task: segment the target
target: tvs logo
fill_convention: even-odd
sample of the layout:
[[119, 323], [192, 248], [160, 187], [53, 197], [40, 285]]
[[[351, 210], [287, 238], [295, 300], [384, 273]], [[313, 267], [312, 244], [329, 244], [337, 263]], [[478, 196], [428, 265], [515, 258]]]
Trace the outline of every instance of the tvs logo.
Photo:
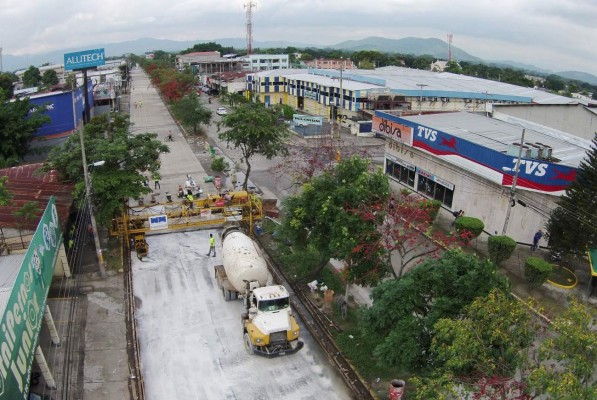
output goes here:
[[417, 126], [417, 136], [423, 138], [432, 142], [435, 142], [437, 138], [438, 133], [437, 131], [430, 128], [425, 127], [421, 126]]

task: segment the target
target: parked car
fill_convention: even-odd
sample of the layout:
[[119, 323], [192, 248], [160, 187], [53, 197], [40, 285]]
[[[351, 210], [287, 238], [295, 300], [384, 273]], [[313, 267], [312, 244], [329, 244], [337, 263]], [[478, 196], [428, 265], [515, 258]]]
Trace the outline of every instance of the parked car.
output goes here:
[[227, 113], [227, 109], [223, 107], [219, 107], [218, 109], [217, 107], [216, 113], [219, 115], [226, 115]]

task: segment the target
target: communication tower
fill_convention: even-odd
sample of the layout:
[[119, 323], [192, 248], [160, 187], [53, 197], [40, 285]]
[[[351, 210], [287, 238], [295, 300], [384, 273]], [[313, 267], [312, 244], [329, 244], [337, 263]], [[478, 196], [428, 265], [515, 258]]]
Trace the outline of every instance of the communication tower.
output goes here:
[[448, 35], [447, 33], [448, 43], [448, 62], [452, 61], [452, 51], [451, 51], [453, 35], [454, 34], [450, 33]]
[[243, 4], [246, 11], [246, 29], [247, 51], [247, 55], [251, 55], [252, 51], [252, 8], [256, 7], [256, 4], [251, 0]]

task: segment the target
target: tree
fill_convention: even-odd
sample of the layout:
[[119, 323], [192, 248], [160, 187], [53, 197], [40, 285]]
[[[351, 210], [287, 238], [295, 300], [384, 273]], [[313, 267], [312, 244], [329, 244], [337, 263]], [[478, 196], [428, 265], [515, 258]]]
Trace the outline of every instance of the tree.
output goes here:
[[30, 144], [37, 129], [51, 120], [49, 116], [45, 115], [45, 107], [35, 107], [31, 103], [28, 98], [20, 99], [16, 99], [10, 102], [0, 94], [0, 161], [7, 166], [13, 166], [28, 153]]
[[537, 395], [546, 395], [550, 398], [566, 400], [592, 400], [597, 398], [597, 383], [595, 379], [595, 371], [597, 367], [597, 334], [595, 330], [595, 321], [593, 313], [576, 299], [572, 299], [568, 309], [559, 317], [554, 320], [547, 338], [541, 343], [536, 366], [531, 370], [528, 380]]
[[395, 277], [400, 277], [405, 272], [408, 265], [429, 257], [436, 257], [446, 249], [459, 242], [468, 238], [468, 232], [457, 235], [446, 235], [441, 230], [433, 231], [432, 226], [437, 210], [427, 206], [428, 201], [413, 194], [400, 193], [397, 197], [393, 196], [389, 208], [388, 215], [381, 229], [383, 233], [382, 239], [384, 248], [388, 251], [389, 263], [393, 262], [392, 254], [397, 252], [399, 265], [393, 265], [391, 270]]
[[6, 176], [2, 176], [4, 177], [0, 177], [0, 206], [4, 206], [8, 205], [13, 196], [12, 195], [6, 186], [7, 180], [8, 182], [8, 177]]
[[575, 179], [567, 189], [564, 195], [559, 198], [557, 208], [553, 210], [547, 224], [547, 228], [549, 235], [549, 242], [552, 247], [558, 250], [580, 254], [584, 253], [588, 249], [597, 248], [597, 215], [595, 211], [597, 207], [597, 134], [595, 135], [591, 148], [577, 170]]
[[[159, 171], [159, 157], [161, 153], [169, 153], [169, 148], [158, 139], [156, 133], [128, 134], [129, 121], [128, 116], [116, 113], [94, 117], [83, 131], [87, 162], [91, 164], [96, 161], [105, 161], [105, 165], [89, 170], [92, 188], [92, 200], [96, 210], [96, 216], [99, 223], [105, 226], [116, 215], [123, 211], [126, 199], [139, 197], [150, 192], [149, 188], [144, 185], [145, 173], [152, 175]], [[51, 150], [45, 169], [56, 169], [68, 180], [75, 183], [75, 198], [85, 197], [85, 183], [83, 179], [83, 170], [79, 135], [71, 135], [63, 145]]]
[[33, 66], [30, 66], [24, 73], [22, 78], [23, 82], [26, 87], [32, 87], [36, 86], [40, 83], [42, 78], [39, 69]]
[[485, 296], [496, 288], [504, 291], [508, 289], [507, 279], [497, 273], [495, 265], [489, 261], [458, 251], [448, 251], [439, 259], [429, 259], [416, 266], [400, 278], [385, 281], [373, 289], [371, 296], [374, 305], [363, 311], [361, 325], [363, 334], [376, 345], [373, 354], [381, 366], [393, 366], [412, 371], [427, 371], [433, 368], [432, 341], [435, 335], [434, 325], [443, 318], [454, 318], [461, 315], [466, 306], [478, 297]]
[[490, 259], [498, 266], [504, 261], [511, 257], [516, 247], [516, 243], [515, 240], [508, 236], [499, 236], [495, 235], [489, 237], [488, 243], [488, 247], [489, 255]]
[[320, 254], [320, 263], [313, 272], [314, 276], [326, 265], [330, 258], [346, 260], [349, 266], [346, 272], [349, 281], [376, 283], [389, 272], [382, 246], [364, 247], [365, 242], [380, 243], [380, 233], [377, 228], [382, 221], [384, 215], [382, 205], [386, 202], [389, 195], [389, 185], [386, 177], [380, 169], [370, 170], [370, 160], [354, 156], [341, 161], [335, 168], [330, 168], [303, 185], [303, 189], [300, 194], [288, 197], [283, 203], [284, 217], [282, 224], [282, 231], [298, 247], [306, 249], [312, 247]]
[[190, 92], [190, 93], [172, 105], [172, 109], [177, 118], [184, 124], [192, 127], [194, 135], [197, 135], [200, 124], [208, 125], [211, 122], [212, 112], [206, 108], [204, 103], [200, 99], [195, 92]]
[[[13, 83], [19, 79], [12, 73], [0, 73], [0, 91], [4, 91], [5, 98], [8, 99], [12, 98], [13, 94]], [[0, 99], [3, 98], [0, 93]]]
[[20, 236], [23, 247], [26, 245], [23, 240], [22, 227], [33, 220], [41, 215], [41, 211], [38, 206], [37, 202], [33, 201], [28, 201], [21, 206], [17, 211], [13, 211], [13, 216], [14, 215], [17, 221], [17, 228], [19, 231]]
[[220, 95], [221, 99], [223, 102], [228, 104], [232, 107], [233, 107], [240, 104], [248, 102], [248, 101], [244, 95], [237, 93], [227, 93], [229, 92]]
[[448, 61], [444, 70], [444, 72], [448, 72], [457, 74], [461, 74], [463, 71], [462, 67], [458, 64], [458, 62], [451, 60], [452, 61]]
[[461, 398], [514, 399], [531, 399], [526, 393], [527, 383], [516, 378], [516, 371], [527, 368], [528, 362], [527, 354], [539, 328], [530, 317], [528, 310], [529, 306], [518, 301], [502, 291], [494, 289], [487, 296], [478, 298], [466, 307], [462, 316], [440, 319], [434, 326], [435, 333], [431, 348], [434, 368], [431, 375], [417, 380], [417, 399], [439, 398], [451, 394], [456, 398], [457, 388], [470, 393], [469, 397], [461, 393]]
[[55, 85], [59, 83], [59, 80], [56, 71], [52, 69], [44, 71], [44, 72], [42, 76], [41, 81], [44, 85], [48, 86]]
[[[251, 169], [250, 159], [256, 155], [261, 155], [270, 160], [275, 156], [287, 154], [287, 147], [285, 140], [289, 135], [285, 124], [279, 120], [283, 120], [280, 110], [276, 107], [266, 109], [261, 104], [253, 103], [244, 103], [233, 109], [230, 113], [226, 114], [218, 124], [219, 139], [225, 141], [227, 145], [239, 150], [246, 165], [245, 176], [243, 187], [246, 191]], [[229, 128], [220, 133], [222, 127]]]
[[[312, 178], [319, 175], [324, 171], [335, 167], [335, 162], [356, 156], [366, 159], [372, 158], [371, 147], [365, 147], [355, 146], [351, 143], [328, 134], [324, 134], [319, 138], [313, 138], [302, 144], [298, 142], [289, 143], [288, 148], [288, 152], [280, 163], [273, 166], [269, 171], [274, 177], [277, 183], [283, 183], [288, 185], [285, 190], [297, 189], [301, 188], [304, 184], [310, 182]], [[287, 118], [286, 111], [291, 107], [282, 106]], [[292, 119], [292, 111], [290, 117]]]

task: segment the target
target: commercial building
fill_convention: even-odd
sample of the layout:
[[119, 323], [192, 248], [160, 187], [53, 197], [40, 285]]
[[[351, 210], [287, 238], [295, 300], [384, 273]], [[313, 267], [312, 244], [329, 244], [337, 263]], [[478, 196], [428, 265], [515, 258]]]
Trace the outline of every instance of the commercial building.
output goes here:
[[[398, 188], [406, 188], [427, 197], [441, 201], [444, 210], [448, 212], [461, 209], [468, 215], [481, 219], [485, 224], [485, 230], [491, 234], [505, 234], [522, 243], [530, 243], [536, 229], [543, 228], [551, 210], [556, 207], [556, 201], [575, 178], [577, 168], [591, 145], [590, 141], [556, 130], [535, 125], [531, 128], [512, 124], [469, 112], [458, 112], [421, 115], [398, 116], [390, 112], [376, 111], [373, 120], [373, 131], [386, 138], [385, 171]], [[506, 215], [510, 207], [510, 218], [506, 227]], [[513, 195], [512, 191], [515, 175], [517, 184]], [[520, 146], [524, 128], [524, 146]], [[522, 156], [517, 170], [519, 151]]]
[[322, 69], [337, 69], [348, 70], [357, 69], [357, 66], [349, 59], [328, 59], [321, 58], [317, 59], [303, 62], [305, 63], [303, 64], [309, 68]]
[[252, 54], [242, 57], [243, 63], [243, 70], [248, 71], [279, 70], [282, 69], [289, 69], [289, 55], [285, 54]]
[[[49, 333], [51, 344], [54, 348], [62, 344], [64, 331], [56, 328], [53, 315], [47, 303], [48, 293], [53, 278], [70, 278], [71, 274], [64, 245], [64, 231], [72, 201], [72, 185], [65, 185], [59, 181], [56, 171], [40, 174], [42, 163], [0, 170], [0, 176], [8, 176], [7, 188], [14, 196], [10, 205], [0, 207], [0, 299], [0, 315], [3, 333], [0, 337], [1, 354], [0, 359], [0, 397], [8, 399], [25, 399], [28, 395], [34, 363], [36, 371], [40, 371], [48, 388], [57, 388], [55, 377], [57, 365], [47, 361], [52, 353], [50, 343], [40, 341], [42, 322]], [[42, 212], [36, 213], [36, 218], [18, 221], [13, 213], [26, 203], [36, 203]]]
[[397, 67], [384, 67], [371, 70], [338, 70], [316, 69], [303, 70], [297, 69], [261, 71], [247, 76], [247, 89], [257, 98], [266, 103], [272, 104], [281, 102], [310, 113], [327, 118], [338, 116], [359, 119], [371, 119], [375, 110], [386, 110], [399, 111], [405, 114], [463, 111], [491, 114], [495, 105], [529, 105], [562, 106], [583, 104], [587, 107], [597, 106], [597, 102], [584, 102], [535, 89], [522, 87], [504, 83], [449, 73], [442, 73]]

